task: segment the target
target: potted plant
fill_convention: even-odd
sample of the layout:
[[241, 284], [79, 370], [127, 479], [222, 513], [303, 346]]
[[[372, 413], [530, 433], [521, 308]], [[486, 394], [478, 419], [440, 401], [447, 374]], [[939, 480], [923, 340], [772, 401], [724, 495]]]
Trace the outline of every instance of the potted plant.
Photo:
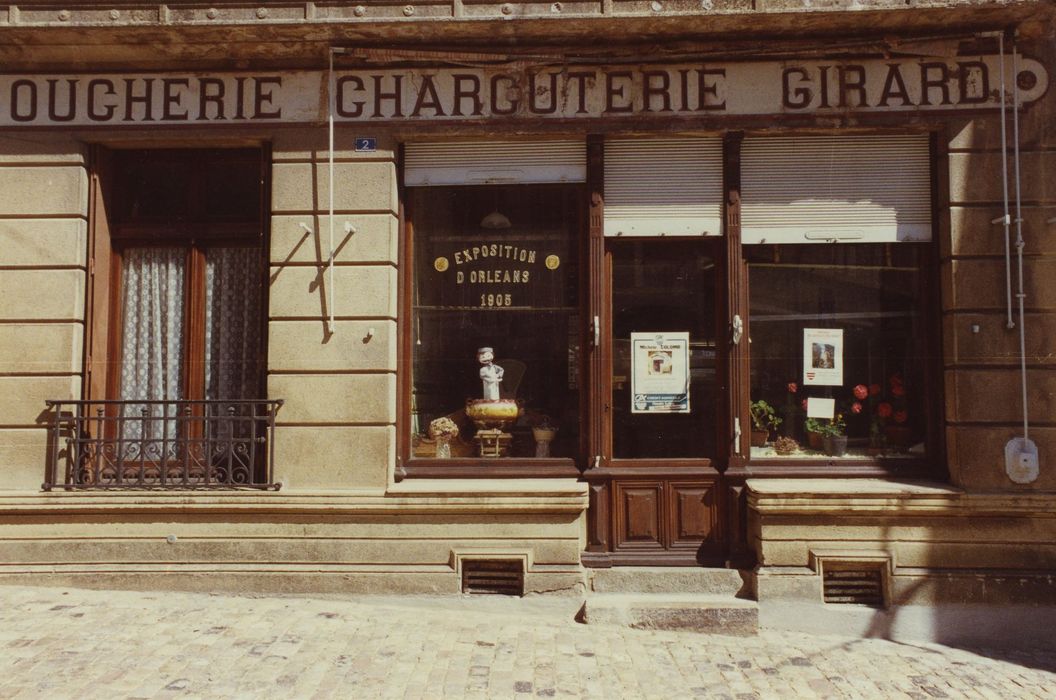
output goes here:
[[807, 444], [811, 449], [819, 451], [823, 449], [823, 438], [825, 431], [825, 421], [816, 418], [808, 417], [804, 423], [804, 427], [807, 437]]
[[774, 451], [779, 455], [785, 456], [793, 454], [799, 450], [799, 445], [795, 439], [787, 436], [777, 437], [774, 443]]
[[750, 404], [750, 413], [752, 421], [751, 439], [750, 444], [754, 447], [760, 447], [765, 445], [769, 439], [771, 431], [776, 429], [782, 422], [771, 405], [764, 400], [759, 400]]
[[846, 425], [843, 414], [836, 414], [834, 419], [825, 423], [822, 427], [823, 444], [825, 453], [830, 456], [843, 456], [847, 450], [847, 446]]

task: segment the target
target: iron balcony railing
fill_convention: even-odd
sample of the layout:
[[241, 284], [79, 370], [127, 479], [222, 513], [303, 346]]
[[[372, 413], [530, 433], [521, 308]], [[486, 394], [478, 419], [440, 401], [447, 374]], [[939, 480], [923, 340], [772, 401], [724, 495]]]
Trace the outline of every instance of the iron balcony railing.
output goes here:
[[272, 481], [275, 418], [283, 400], [155, 400], [67, 401], [47, 400], [52, 419], [47, 474], [43, 489], [279, 489]]

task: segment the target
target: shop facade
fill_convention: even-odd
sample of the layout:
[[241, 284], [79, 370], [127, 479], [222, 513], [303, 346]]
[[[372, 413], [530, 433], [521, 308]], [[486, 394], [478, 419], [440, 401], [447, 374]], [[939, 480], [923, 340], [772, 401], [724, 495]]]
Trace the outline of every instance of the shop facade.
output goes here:
[[[875, 10], [876, 32], [841, 10], [692, 9], [607, 9], [453, 5], [446, 21], [382, 5], [301, 8], [298, 22], [285, 6], [145, 9], [9, 10], [1, 29], [19, 46], [41, 43], [0, 75], [0, 224], [9, 257], [2, 262], [3, 378], [13, 399], [0, 417], [7, 481], [0, 504], [6, 580], [103, 586], [339, 592], [586, 591], [593, 570], [617, 566], [740, 568], [769, 625], [793, 624], [805, 612], [838, 626], [850, 610], [890, 610], [886, 624], [919, 633], [942, 610], [951, 629], [980, 612], [1040, 620], [1051, 614], [1056, 481], [1052, 475], [1050, 259], [1053, 206], [1052, 6], [977, 2], [969, 9]], [[94, 67], [72, 70], [64, 31], [91, 27], [79, 45]], [[134, 43], [147, 29], [170, 39], [161, 63]], [[230, 31], [232, 58], [215, 58], [197, 42]], [[593, 25], [620, 37], [610, 46], [577, 43]], [[721, 28], [756, 21], [755, 31], [708, 45]]]

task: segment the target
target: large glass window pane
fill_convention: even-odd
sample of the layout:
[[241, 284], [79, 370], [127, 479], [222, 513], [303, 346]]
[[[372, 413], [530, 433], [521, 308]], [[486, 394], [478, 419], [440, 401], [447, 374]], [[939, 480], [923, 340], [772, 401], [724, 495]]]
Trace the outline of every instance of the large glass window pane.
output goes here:
[[925, 438], [924, 380], [925, 336], [921, 313], [921, 247], [913, 244], [840, 244], [836, 245], [757, 245], [744, 247], [749, 264], [751, 387], [753, 422], [752, 457], [902, 457], [923, 454]]
[[[698, 458], [715, 456], [716, 421], [715, 264], [708, 245], [702, 242], [645, 241], [612, 243], [613, 373], [613, 453], [615, 458]], [[681, 340], [688, 335], [688, 406], [673, 406], [669, 409], [648, 399], [650, 374], [656, 375], [661, 392], [667, 376], [679, 374], [678, 356]], [[632, 391], [634, 371], [646, 376], [638, 377], [646, 388]], [[647, 345], [659, 335], [661, 340]]]
[[[411, 194], [414, 240], [412, 439], [415, 457], [435, 457], [439, 441], [448, 442], [452, 457], [572, 457], [578, 452], [580, 411], [580, 216], [577, 204], [579, 187], [569, 185], [526, 185], [518, 186], [444, 187], [414, 189]], [[485, 399], [485, 376], [498, 395]], [[492, 348], [491, 358], [477, 356], [481, 348]], [[459, 433], [454, 439], [446, 440], [453, 425]]]

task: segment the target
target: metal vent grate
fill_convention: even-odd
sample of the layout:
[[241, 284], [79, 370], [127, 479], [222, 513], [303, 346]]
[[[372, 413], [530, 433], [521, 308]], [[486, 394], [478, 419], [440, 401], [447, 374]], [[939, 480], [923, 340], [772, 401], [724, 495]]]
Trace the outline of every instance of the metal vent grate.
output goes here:
[[517, 596], [524, 596], [524, 577], [523, 562], [518, 560], [468, 559], [462, 561], [462, 592], [473, 594], [495, 594]]
[[828, 603], [841, 604], [856, 604], [882, 608], [884, 604], [882, 569], [880, 566], [869, 566], [855, 565], [834, 567], [826, 566], [823, 575], [824, 601]]

